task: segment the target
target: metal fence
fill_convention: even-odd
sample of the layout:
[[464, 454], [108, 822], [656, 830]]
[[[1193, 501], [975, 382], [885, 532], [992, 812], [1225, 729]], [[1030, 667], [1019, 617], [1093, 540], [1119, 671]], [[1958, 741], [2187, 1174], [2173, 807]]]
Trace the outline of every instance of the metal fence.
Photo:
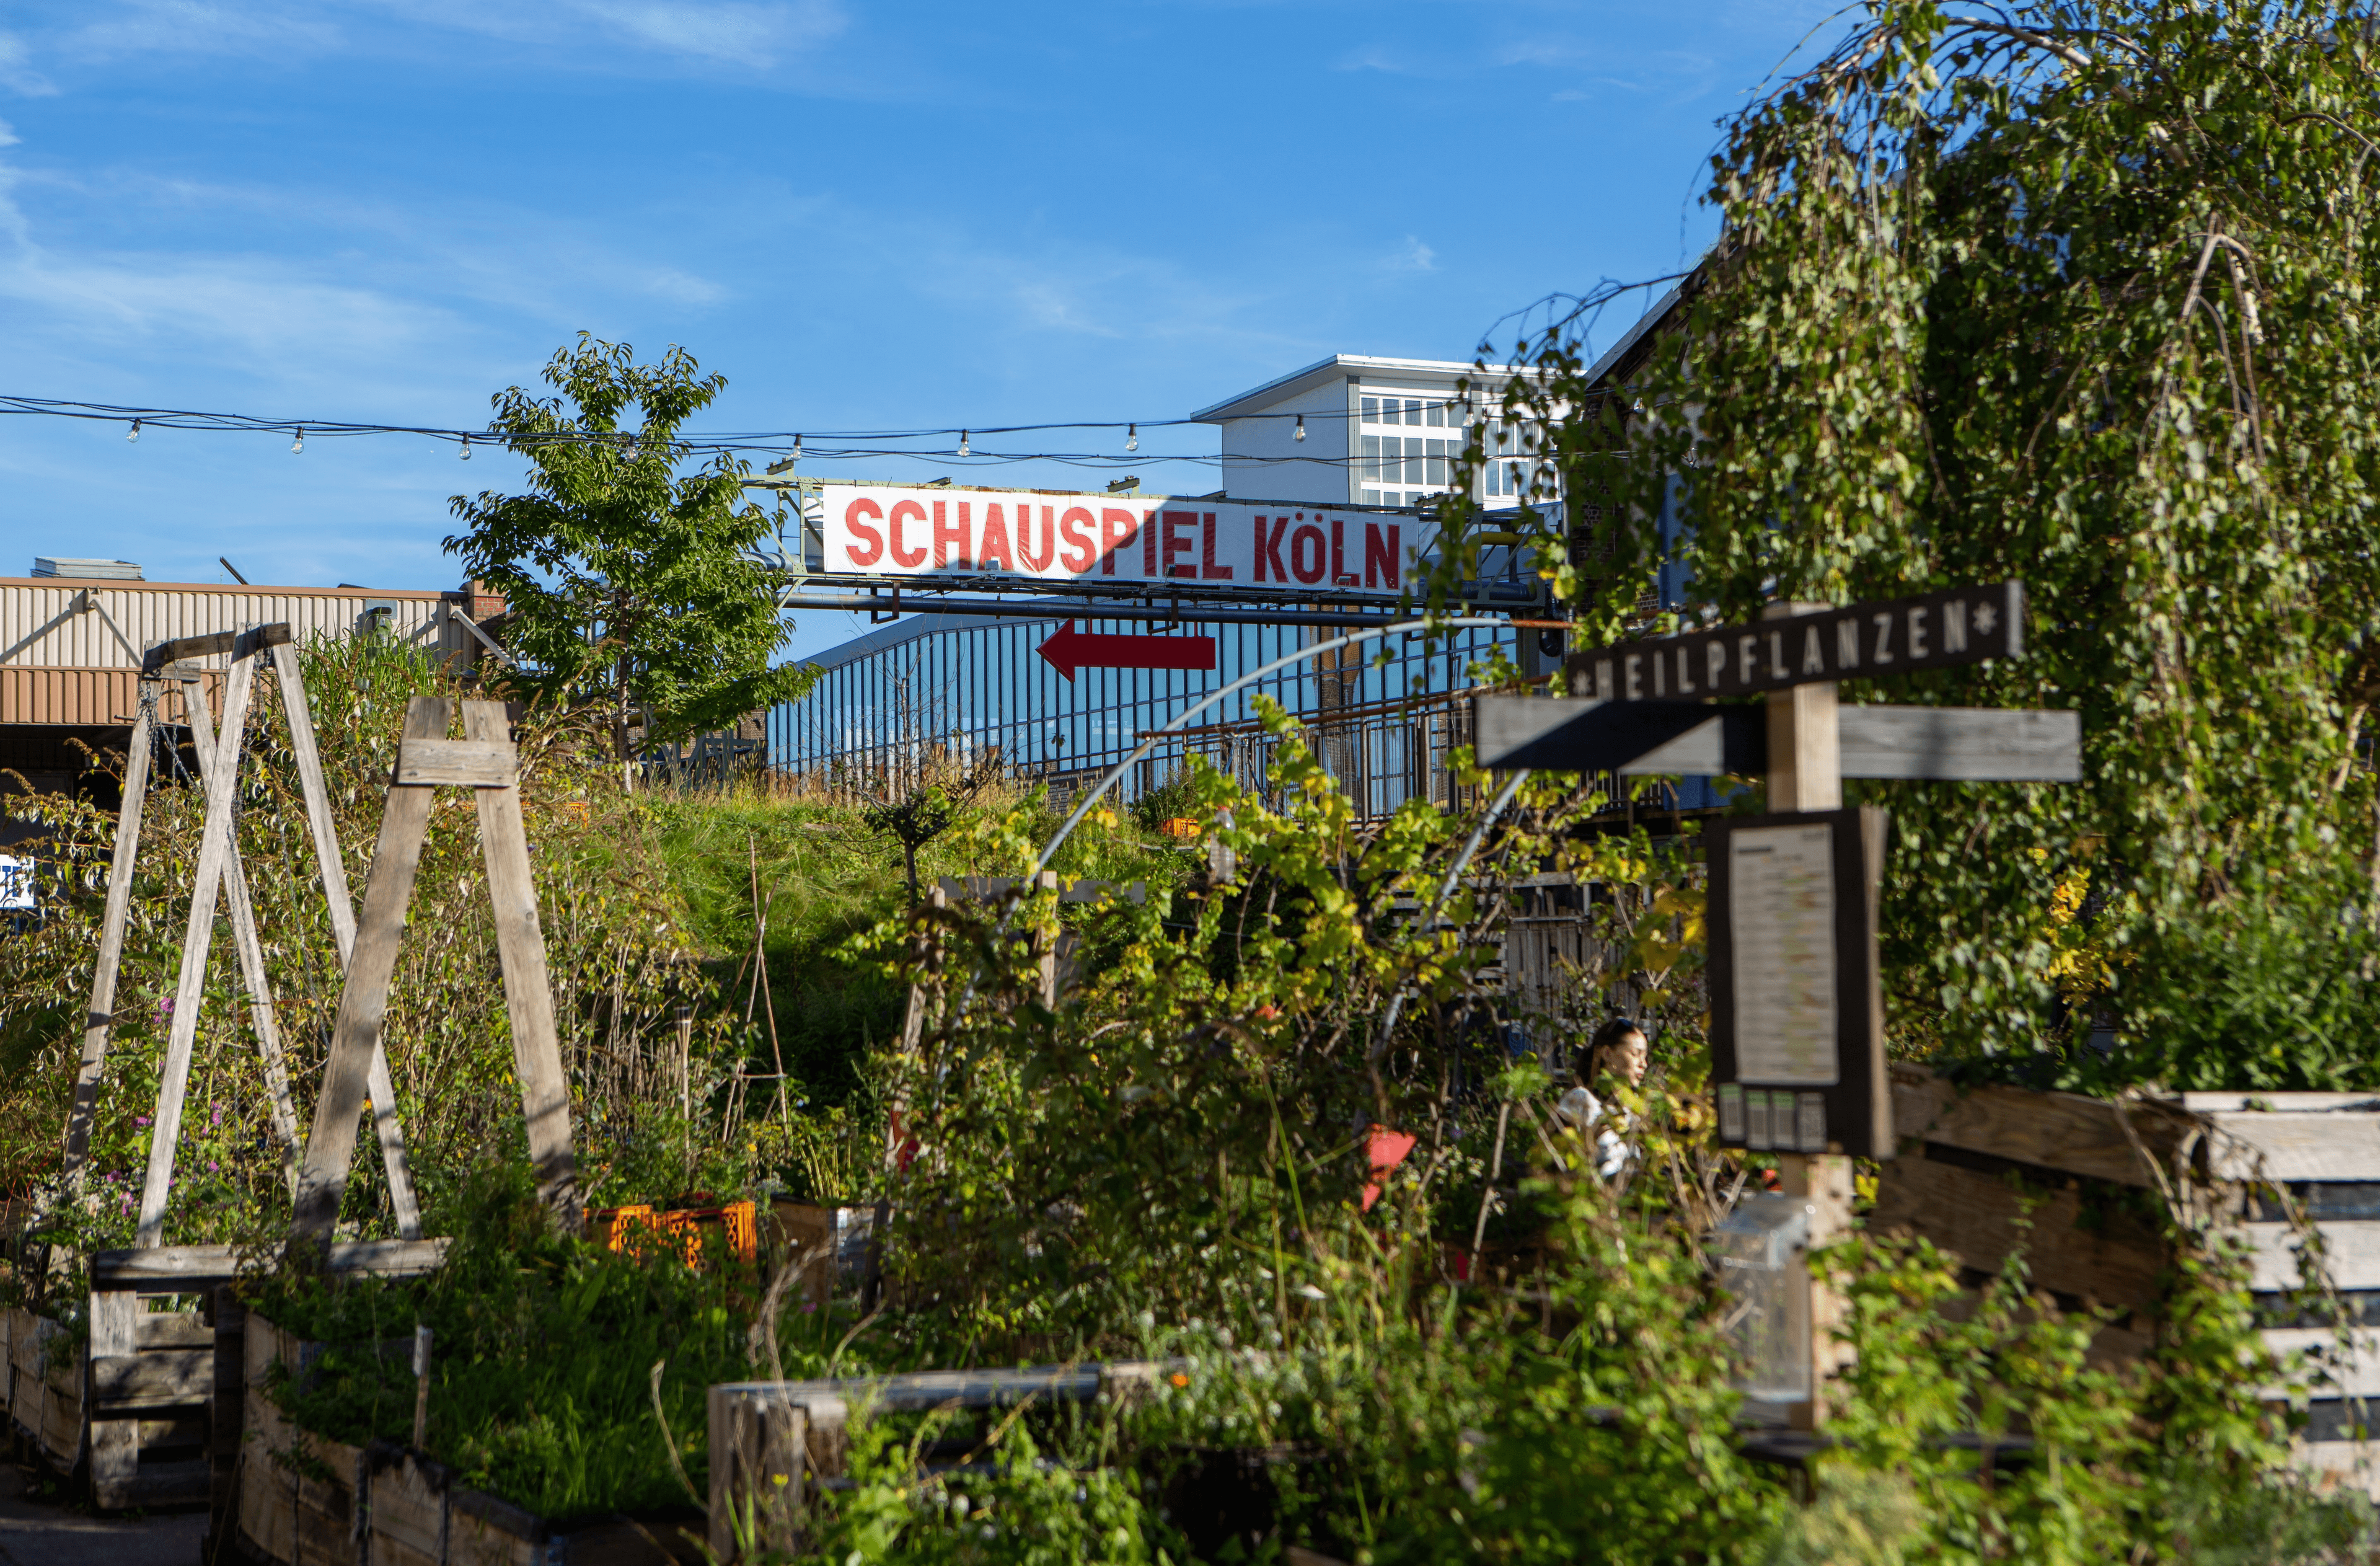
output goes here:
[[[820, 661], [826, 671], [804, 700], [780, 706], [768, 716], [769, 762], [787, 790], [845, 798], [897, 793], [936, 771], [961, 774], [994, 770], [1009, 779], [1047, 782], [1061, 801], [1087, 787], [1187, 706], [1246, 673], [1339, 634], [1327, 628], [1262, 625], [1183, 626], [1177, 634], [1215, 637], [1218, 668], [1203, 672], [1081, 668], [1068, 680], [1037, 650], [1064, 624], [1093, 633], [1148, 634], [1145, 624], [1054, 618], [987, 622], [929, 614], [857, 641]], [[1126, 803], [1161, 785], [1197, 753], [1255, 791], [1267, 789], [1277, 740], [1260, 725], [1256, 699], [1268, 697], [1299, 720], [1308, 743], [1367, 817], [1384, 816], [1411, 796], [1452, 803], [1447, 758], [1470, 739], [1466, 691], [1476, 684], [1473, 667], [1497, 650], [1520, 662], [1522, 629], [1462, 630], [1427, 648], [1419, 636], [1402, 635], [1319, 654], [1238, 691], [1135, 766], [1120, 784]]]

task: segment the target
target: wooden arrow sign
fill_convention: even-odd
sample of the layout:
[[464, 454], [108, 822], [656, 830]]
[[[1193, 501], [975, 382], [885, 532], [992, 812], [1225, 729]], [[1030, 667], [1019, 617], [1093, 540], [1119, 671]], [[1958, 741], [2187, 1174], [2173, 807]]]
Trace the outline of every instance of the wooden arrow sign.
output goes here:
[[1208, 671], [1217, 668], [1217, 644], [1213, 637], [1202, 637], [1080, 633], [1069, 622], [1041, 644], [1037, 651], [1070, 682], [1078, 668], [1092, 667]]
[[[1755, 775], [1768, 769], [1767, 713], [1762, 706], [1482, 696], [1475, 711], [1476, 752], [1483, 768], [1618, 772], [1623, 775]], [[2080, 714], [2060, 710], [1878, 706], [1839, 708], [1840, 773], [1843, 777], [1946, 781], [2079, 781], [2082, 776]]]

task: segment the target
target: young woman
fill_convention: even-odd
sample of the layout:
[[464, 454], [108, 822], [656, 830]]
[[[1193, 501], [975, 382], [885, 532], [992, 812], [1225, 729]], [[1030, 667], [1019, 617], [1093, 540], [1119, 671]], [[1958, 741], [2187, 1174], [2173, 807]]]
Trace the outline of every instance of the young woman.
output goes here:
[[1633, 1087], [1640, 1087], [1649, 1064], [1649, 1040], [1642, 1026], [1625, 1017], [1610, 1019], [1596, 1031], [1585, 1051], [1579, 1083], [1559, 1099], [1557, 1111], [1583, 1135], [1595, 1135], [1597, 1172], [1605, 1180], [1614, 1179], [1624, 1170], [1634, 1153], [1622, 1135], [1633, 1124], [1633, 1117], [1623, 1109], [1615, 1113], [1616, 1124], [1607, 1123], [1606, 1107], [1593, 1089], [1607, 1073]]

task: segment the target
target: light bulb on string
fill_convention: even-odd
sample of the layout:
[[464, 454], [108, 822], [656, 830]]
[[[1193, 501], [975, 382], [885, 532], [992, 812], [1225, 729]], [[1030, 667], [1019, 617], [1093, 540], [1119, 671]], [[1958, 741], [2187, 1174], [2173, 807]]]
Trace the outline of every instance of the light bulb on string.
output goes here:
[[469, 437], [466, 434], [462, 440], [459, 454], [459, 460], [468, 461], [471, 459], [471, 445]]
[[795, 437], [791, 455], [794, 461], [797, 463], [801, 460], [803, 454], [803, 436], [797, 432]]
[[128, 432], [126, 438], [128, 443], [137, 443], [140, 437], [141, 427], [141, 420], [136, 419], [132, 422]]
[[1303, 443], [1306, 437], [1306, 433], [1302, 413], [1296, 417], [1293, 438], [1297, 442]]
[[1135, 424], [1128, 424], [1128, 434], [1124, 448], [1128, 452], [1137, 452], [1138, 444]]
[[291, 450], [292, 454], [302, 454], [304, 435], [302, 427], [296, 431]]
[[963, 430], [956, 452], [957, 456], [965, 457], [970, 455], [969, 432]]

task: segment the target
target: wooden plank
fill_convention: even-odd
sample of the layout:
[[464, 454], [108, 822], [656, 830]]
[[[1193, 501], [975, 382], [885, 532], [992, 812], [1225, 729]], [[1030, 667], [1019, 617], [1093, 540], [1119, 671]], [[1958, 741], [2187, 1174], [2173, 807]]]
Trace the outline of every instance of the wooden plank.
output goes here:
[[[293, 651], [275, 653], [273, 661], [309, 819], [310, 834], [343, 974], [354, 946], [355, 922], [351, 893], [338, 842], [298, 657]], [[413, 1241], [421, 1237], [418, 1198], [410, 1177], [408, 1154], [383, 1040], [376, 1033], [369, 1072], [369, 1099], [400, 1237]]]
[[[2326, 1376], [2329, 1379], [2313, 1391], [2317, 1396], [2380, 1398], [2380, 1332], [2350, 1329], [2350, 1342], [2342, 1352], [2338, 1332], [2329, 1328], [2277, 1328], [2264, 1329], [2261, 1335], [2268, 1348], [2284, 1358], [2303, 1354], [2308, 1366]], [[2373, 1418], [2380, 1424], [2380, 1408], [2374, 1408]], [[2270, 1396], [2285, 1396], [2284, 1390], [2275, 1388]]]
[[[94, 1286], [148, 1294], [200, 1293], [240, 1280], [240, 1256], [229, 1244], [198, 1244], [96, 1252], [91, 1259]], [[325, 1266], [333, 1272], [374, 1277], [408, 1277], [427, 1274], [442, 1264], [449, 1241], [443, 1237], [426, 1240], [342, 1242], [331, 1245]]]
[[[516, 1067], [540, 1196], [564, 1232], [576, 1233], [583, 1227], [582, 1200], [577, 1177], [570, 1118], [569, 1085], [561, 1058], [533, 876], [516, 786], [480, 790], [476, 799], [505, 992]], [[503, 702], [466, 701], [463, 706], [467, 736], [486, 746], [510, 747], [508, 721]]]
[[61, 1174], [63, 1186], [70, 1194], [79, 1189], [110, 1031], [145, 804], [155, 722], [156, 684], [144, 680], [131, 736], [111, 860], [107, 893], [74, 1095], [69, 1113]]
[[430, 1463], [411, 1451], [397, 1451], [393, 1456], [384, 1445], [377, 1445], [368, 1453], [374, 1465], [370, 1479], [368, 1556], [374, 1563], [410, 1556], [441, 1563], [449, 1556], [447, 1499], [455, 1476], [444, 1465]]
[[2209, 1141], [2209, 1171], [2218, 1180], [2380, 1182], [2380, 1114], [2352, 1111], [2304, 1113], [2220, 1110], [2203, 1112], [2212, 1130]]
[[[137, 1352], [137, 1317], [142, 1306], [138, 1295], [123, 1292], [94, 1292], [89, 1298], [89, 1334], [84, 1406], [95, 1414], [101, 1391], [100, 1366], [140, 1358]], [[91, 1419], [90, 1426], [90, 1479], [95, 1504], [103, 1509], [120, 1509], [130, 1504], [130, 1486], [138, 1468], [140, 1431], [133, 1423]]]
[[1880, 705], [1840, 709], [1840, 766], [1842, 777], [1908, 780], [2079, 782], [2082, 777], [2081, 714], [2070, 710], [2008, 710]]
[[[2065, 1172], [2146, 1187], [2155, 1184], [2127, 1135], [2114, 1100], [1990, 1085], [1962, 1092], [1947, 1085], [1916, 1096], [1896, 1096], [1896, 1127], [1900, 1135]], [[2127, 1110], [2132, 1129], [2150, 1156], [2169, 1168], [2174, 1152], [2196, 1128], [2193, 1119], [2155, 1101], [2134, 1101]], [[1917, 1114], [1929, 1100], [1933, 1111], [1923, 1118], [1899, 1119], [1902, 1102]]]
[[2170, 1096], [2165, 1100], [2192, 1112], [2260, 1111], [2266, 1112], [2301, 1113], [2349, 1110], [2380, 1112], [2380, 1096], [2370, 1093], [2294, 1091], [2249, 1092], [2189, 1091]]
[[[1475, 698], [1479, 756], [1484, 768], [1617, 772], [1621, 775], [1752, 775], [1769, 771], [1770, 736], [1759, 708], [1670, 701], [1598, 701], [1582, 698]], [[1838, 708], [1839, 775], [1848, 778], [1948, 781], [2078, 781], [2082, 774], [2080, 715], [2074, 711], [1875, 705]]]
[[212, 1349], [216, 1334], [195, 1309], [183, 1310], [160, 1312], [143, 1310], [136, 1317], [135, 1341], [139, 1351], [193, 1349]]
[[213, 1397], [214, 1354], [212, 1348], [160, 1350], [136, 1354], [93, 1354], [91, 1361], [93, 1418], [102, 1418], [164, 1409], [203, 1406]]
[[779, 1389], [747, 1390], [722, 1387], [712, 1389], [709, 1396], [710, 1451], [709, 1543], [713, 1556], [723, 1562], [737, 1557], [739, 1539], [751, 1541], [774, 1557], [791, 1559], [796, 1552], [805, 1491], [808, 1411]]
[[181, 660], [237, 651], [245, 655], [268, 648], [289, 644], [292, 636], [287, 623], [271, 623], [245, 631], [225, 631], [161, 642], [150, 648], [143, 657], [143, 671], [154, 674]]
[[[229, 858], [237, 852], [234, 837], [235, 780], [232, 768], [216, 767], [206, 776], [204, 824], [188, 910], [167, 1048], [162, 1071], [135, 1244], [151, 1248], [161, 1244], [199, 1015], [201, 1009], [217, 895]], [[235, 747], [243, 729], [253, 680], [253, 658], [241, 658], [232, 664], [226, 684], [222, 731]]]
[[2166, 1258], [2161, 1238], [2144, 1220], [2120, 1211], [2094, 1213], [2092, 1224], [2082, 1225], [2082, 1197], [2077, 1191], [2035, 1192], [2028, 1228], [2023, 1196], [2006, 1175], [1982, 1173], [1924, 1157], [1904, 1156], [1880, 1166], [1876, 1204], [1866, 1221], [1872, 1233], [1905, 1232], [1925, 1238], [1983, 1272], [1998, 1273], [2011, 1251], [2023, 1246], [2034, 1286], [2111, 1307], [2150, 1312], [2160, 1299], [2158, 1275]]
[[[2380, 1221], [2334, 1220], [2317, 1225], [2325, 1244], [2325, 1264], [2332, 1286], [2342, 1291], [2380, 1289]], [[2261, 1293], [2285, 1293], [2300, 1287], [2299, 1260], [2301, 1232], [2290, 1223], [2276, 1221], [2242, 1223], [2234, 1230], [2249, 1246], [2252, 1265], [2250, 1290]]]
[[401, 747], [395, 781], [400, 786], [463, 785], [482, 788], [512, 787], [516, 778], [516, 754], [508, 738], [494, 740], [408, 739]]
[[[335, 1225], [368, 1086], [371, 1059], [379, 1042], [407, 908], [426, 834], [433, 794], [426, 789], [392, 787], [388, 792], [352, 957], [348, 966], [293, 1211], [293, 1233], [318, 1244], [329, 1242]], [[443, 735], [450, 714], [446, 698], [419, 697], [411, 698], [401, 742]]]

